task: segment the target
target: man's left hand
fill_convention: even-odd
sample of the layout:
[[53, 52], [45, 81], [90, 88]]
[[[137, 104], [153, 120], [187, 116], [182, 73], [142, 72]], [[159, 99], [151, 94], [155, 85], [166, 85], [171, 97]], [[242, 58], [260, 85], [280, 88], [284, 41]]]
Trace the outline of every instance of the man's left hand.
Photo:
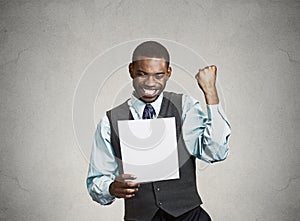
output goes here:
[[214, 104], [218, 104], [219, 102], [218, 96], [216, 88], [216, 84], [217, 68], [215, 65], [211, 65], [199, 70], [199, 71], [195, 76], [195, 77], [197, 80], [199, 86], [205, 95], [206, 103], [210, 105]]

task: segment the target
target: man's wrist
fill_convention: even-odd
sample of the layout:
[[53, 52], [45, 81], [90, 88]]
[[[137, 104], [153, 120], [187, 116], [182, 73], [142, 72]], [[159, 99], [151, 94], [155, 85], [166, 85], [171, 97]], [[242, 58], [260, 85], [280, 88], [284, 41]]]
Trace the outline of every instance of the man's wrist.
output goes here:
[[105, 189], [106, 189], [104, 196], [105, 194], [105, 197], [109, 197], [114, 198], [114, 196], [111, 192], [111, 187], [114, 181], [115, 180], [110, 180], [108, 181], [107, 181], [105, 185], [106, 185]]
[[110, 196], [114, 197], [114, 194], [112, 190], [114, 182], [113, 180], [109, 185], [108, 188], [108, 192], [110, 195]]
[[211, 90], [204, 92], [204, 94], [207, 105], [214, 105], [219, 103], [219, 100], [218, 95], [216, 89], [212, 89], [214, 90]]

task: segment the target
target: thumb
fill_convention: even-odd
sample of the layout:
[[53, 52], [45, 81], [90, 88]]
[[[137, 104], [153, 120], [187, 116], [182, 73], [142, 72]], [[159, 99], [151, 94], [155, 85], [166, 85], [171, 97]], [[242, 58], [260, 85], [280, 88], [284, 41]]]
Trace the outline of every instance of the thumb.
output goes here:
[[133, 180], [137, 178], [135, 175], [131, 174], [122, 174], [118, 176], [116, 176], [116, 180], [122, 182], [125, 180]]

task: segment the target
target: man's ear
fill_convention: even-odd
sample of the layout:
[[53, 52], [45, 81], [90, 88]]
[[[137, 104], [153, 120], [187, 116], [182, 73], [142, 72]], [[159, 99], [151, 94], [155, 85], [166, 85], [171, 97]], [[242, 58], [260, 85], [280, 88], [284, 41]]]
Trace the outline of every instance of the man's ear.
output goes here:
[[130, 75], [132, 79], [134, 78], [133, 73], [133, 63], [130, 63], [128, 67]]
[[170, 65], [167, 70], [167, 73], [166, 74], [168, 78], [170, 77], [172, 73], [172, 69]]

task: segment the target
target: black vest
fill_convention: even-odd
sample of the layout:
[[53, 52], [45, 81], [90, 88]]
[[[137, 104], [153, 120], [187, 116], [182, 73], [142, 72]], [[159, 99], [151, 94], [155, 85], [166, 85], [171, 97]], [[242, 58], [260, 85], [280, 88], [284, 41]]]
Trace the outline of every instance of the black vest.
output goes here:
[[[182, 135], [182, 123], [181, 119], [182, 111], [182, 95], [177, 94], [170, 92], [164, 92], [164, 96], [162, 102], [158, 118], [169, 117], [175, 117], [176, 123], [176, 132], [178, 148], [179, 163], [180, 167], [179, 171], [180, 175], [180, 179], [153, 182], [141, 184], [139, 190], [133, 198], [125, 200], [125, 220], [150, 221], [159, 208], [176, 217], [200, 205], [202, 202], [198, 194], [196, 184], [196, 173], [195, 158], [188, 153]], [[111, 142], [117, 162], [118, 162], [120, 173], [123, 173], [122, 164], [121, 159], [122, 159], [118, 134], [117, 120], [133, 120], [133, 117], [126, 102], [106, 113], [110, 122], [111, 134]]]

